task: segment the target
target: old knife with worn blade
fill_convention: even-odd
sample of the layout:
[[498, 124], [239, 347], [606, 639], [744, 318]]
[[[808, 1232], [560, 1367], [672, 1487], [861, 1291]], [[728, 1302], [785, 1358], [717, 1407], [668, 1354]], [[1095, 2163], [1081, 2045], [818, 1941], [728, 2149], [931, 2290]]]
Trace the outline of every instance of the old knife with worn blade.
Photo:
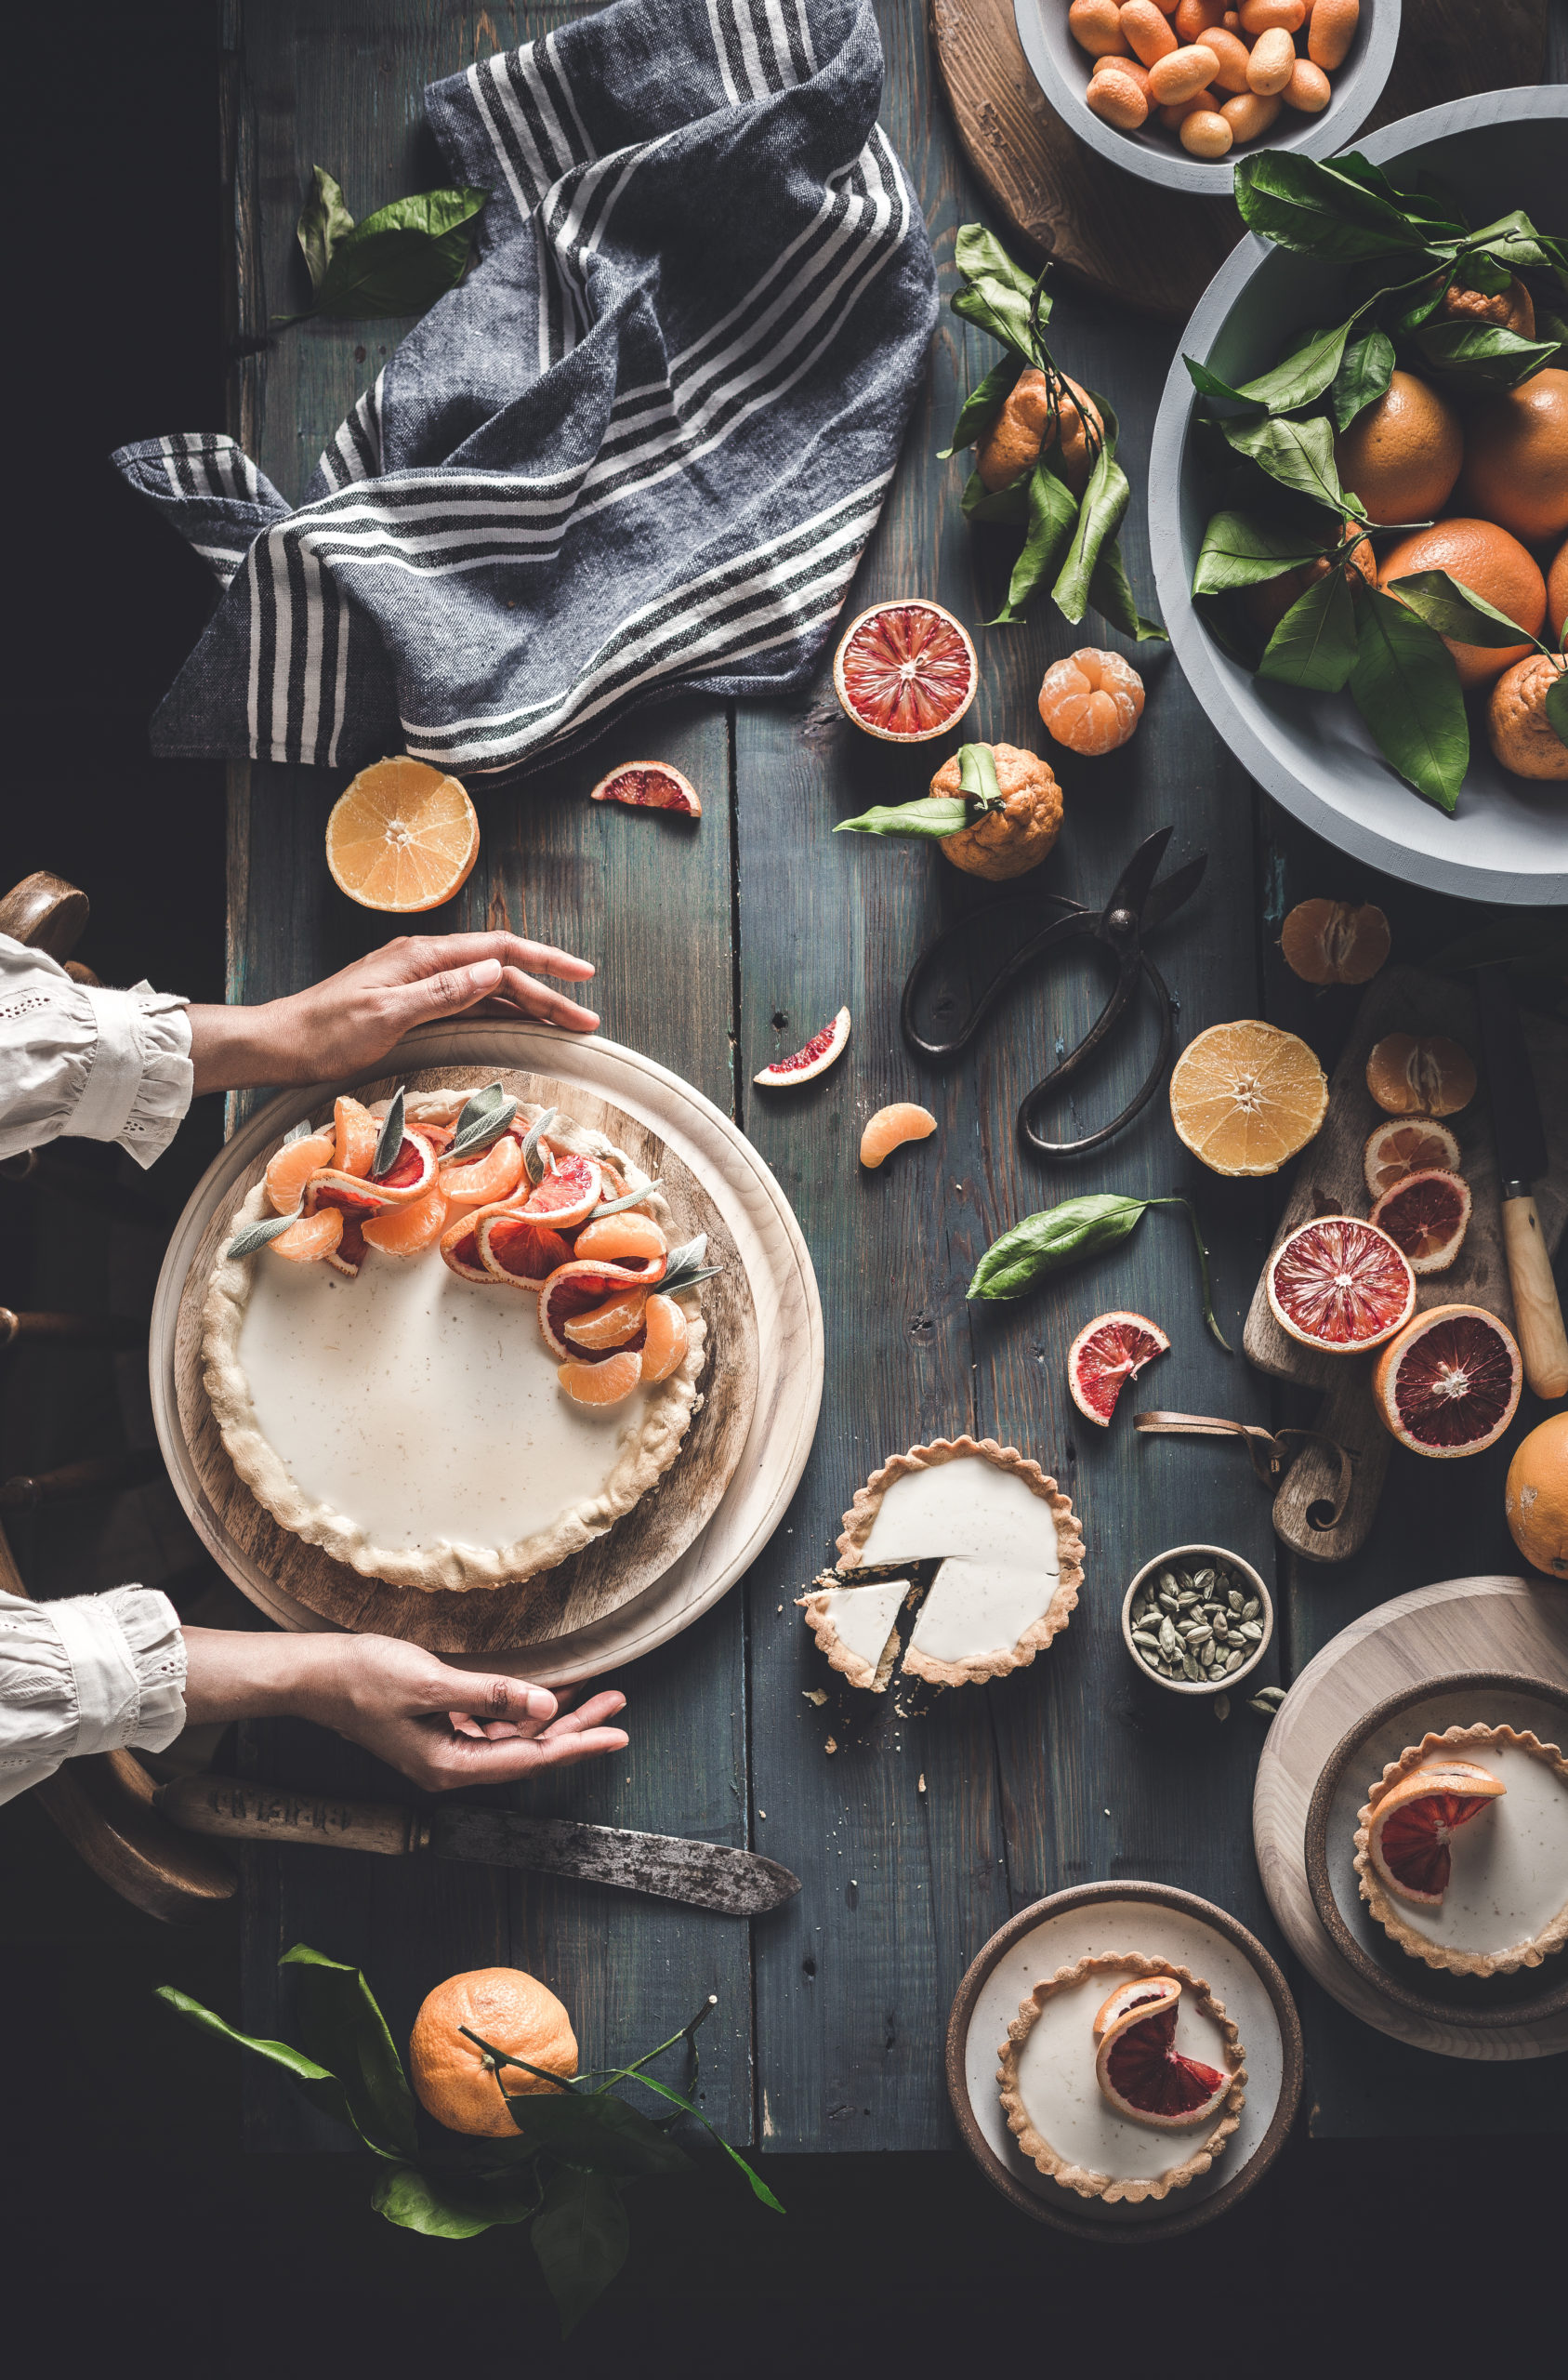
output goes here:
[[1536, 1395], [1548, 1402], [1568, 1395], [1568, 1336], [1531, 1186], [1548, 1172], [1548, 1154], [1538, 1097], [1511, 985], [1503, 966], [1487, 964], [1475, 969], [1478, 1012], [1499, 1173], [1505, 1250], [1526, 1379]]
[[450, 1803], [428, 1812], [391, 1805], [362, 1804], [210, 1774], [177, 1778], [159, 1789], [154, 1801], [164, 1818], [188, 1831], [221, 1839], [299, 1843], [396, 1856], [423, 1854], [572, 1876], [746, 1917], [766, 1913], [800, 1891], [799, 1879], [777, 1862], [749, 1851], [707, 1843], [568, 1820], [534, 1818], [489, 1807]]

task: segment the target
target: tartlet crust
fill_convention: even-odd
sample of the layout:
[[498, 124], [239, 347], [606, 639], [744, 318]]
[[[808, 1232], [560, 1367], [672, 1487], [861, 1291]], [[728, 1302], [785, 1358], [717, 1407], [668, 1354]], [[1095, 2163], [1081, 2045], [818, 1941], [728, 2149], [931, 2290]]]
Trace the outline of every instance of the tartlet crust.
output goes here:
[[[1009, 2129], [1040, 2172], [1082, 2197], [1133, 2203], [1162, 2199], [1206, 2173], [1239, 2126], [1247, 2074], [1237, 2027], [1205, 1982], [1179, 1964], [1133, 1952], [1088, 1955], [1037, 1983], [1008, 2027], [1008, 2040], [999, 2050], [998, 2085]], [[1219, 2113], [1203, 2140], [1181, 2163], [1154, 2177], [1110, 2177], [1075, 2164], [1043, 2138], [1024, 2109], [1018, 2086], [1018, 2064], [1022, 2045], [1050, 1997], [1100, 1973], [1170, 1977], [1191, 1991], [1195, 2005], [1220, 2027], [1232, 2082]]]
[[[1070, 1500], [1035, 1461], [993, 1439], [963, 1435], [915, 1447], [888, 1460], [856, 1493], [837, 1543], [841, 1575], [857, 1567], [889, 1486], [901, 1476], [963, 1458], [982, 1457], [1001, 1470], [1017, 1473], [1051, 1510], [1057, 1540], [1059, 1581], [1048, 1609], [1025, 1630], [1010, 1648], [949, 1662], [906, 1648], [902, 1673], [944, 1686], [982, 1684], [1027, 1665], [1068, 1626], [1083, 1579], [1084, 1539]], [[823, 1634], [808, 1607], [807, 1622]]]
[[1522, 1966], [1534, 1967], [1568, 1942], [1568, 1898], [1555, 1916], [1527, 1940], [1494, 1952], [1468, 1951], [1431, 1940], [1406, 1921], [1397, 1899], [1387, 1892], [1370, 1861], [1370, 1824], [1378, 1803], [1396, 1783], [1441, 1752], [1461, 1754], [1502, 1746], [1529, 1752], [1552, 1768], [1560, 1782], [1568, 1788], [1568, 1761], [1557, 1745], [1543, 1743], [1532, 1731], [1518, 1732], [1506, 1726], [1473, 1725], [1427, 1734], [1418, 1744], [1406, 1747], [1370, 1789], [1367, 1800], [1359, 1812], [1353, 1862], [1362, 1898], [1388, 1935], [1406, 1953], [1436, 1970], [1479, 1977], [1517, 1972]]
[[831, 1596], [850, 1582], [828, 1571], [820, 1575], [807, 1593], [795, 1599], [830, 1667], [844, 1676], [850, 1686], [876, 1693], [884, 1691], [894, 1671], [901, 1644], [896, 1621], [875, 1665], [845, 1644], [827, 1607]]
[[[569, 1507], [546, 1528], [504, 1547], [478, 1549], [449, 1544], [425, 1549], [378, 1547], [358, 1522], [302, 1490], [260, 1429], [238, 1347], [256, 1265], [267, 1252], [235, 1260], [219, 1251], [203, 1308], [204, 1385], [225, 1447], [237, 1474], [279, 1525], [364, 1576], [422, 1592], [465, 1592], [522, 1581], [553, 1567], [602, 1536], [651, 1488], [672, 1464], [701, 1400], [697, 1394], [707, 1333], [693, 1291], [679, 1300], [688, 1318], [689, 1345], [685, 1359], [649, 1403], [638, 1434], [623, 1447], [600, 1493]], [[633, 1189], [648, 1179], [610, 1140], [558, 1113], [547, 1134], [551, 1144], [612, 1162]], [[407, 1123], [453, 1121], [472, 1092], [456, 1089], [409, 1093], [405, 1110]], [[230, 1219], [224, 1245], [246, 1224], [270, 1215], [264, 1178], [258, 1178]], [[667, 1233], [673, 1221], [666, 1200], [651, 1189], [646, 1204]], [[518, 1112], [532, 1124], [543, 1110], [525, 1101]], [[388, 1101], [374, 1102], [372, 1112], [385, 1112]]]

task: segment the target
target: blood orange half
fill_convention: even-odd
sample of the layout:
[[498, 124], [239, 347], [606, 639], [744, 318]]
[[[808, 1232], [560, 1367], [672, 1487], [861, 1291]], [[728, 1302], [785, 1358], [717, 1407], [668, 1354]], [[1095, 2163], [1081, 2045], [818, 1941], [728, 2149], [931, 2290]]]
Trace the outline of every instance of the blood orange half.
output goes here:
[[1383, 1195], [1374, 1208], [1370, 1220], [1400, 1246], [1417, 1276], [1444, 1272], [1454, 1263], [1464, 1239], [1472, 1207], [1469, 1187], [1456, 1172], [1442, 1169], [1427, 1169], [1412, 1173]]
[[969, 708], [978, 688], [978, 662], [969, 635], [953, 615], [935, 602], [916, 599], [884, 603], [862, 614], [845, 633], [834, 658], [834, 683], [840, 705], [854, 723], [879, 739], [905, 743], [929, 740], [949, 732]]
[[1231, 2087], [1231, 2077], [1176, 2051], [1174, 2040], [1182, 1986], [1172, 1977], [1153, 1977], [1119, 1986], [1098, 2012], [1093, 2028], [1097, 2044], [1096, 2079], [1102, 2095], [1118, 2114], [1164, 2130], [1196, 2126], [1216, 2113]]
[[1140, 1314], [1113, 1311], [1096, 1317], [1078, 1335], [1070, 1348], [1067, 1363], [1069, 1389], [1075, 1406], [1088, 1420], [1108, 1427], [1121, 1391], [1153, 1357], [1169, 1350], [1168, 1337], [1159, 1327]]
[[1371, 1224], [1345, 1216], [1328, 1216], [1302, 1225], [1287, 1236], [1271, 1263], [1266, 1277], [1270, 1308], [1285, 1331], [1303, 1343], [1331, 1353], [1355, 1353], [1379, 1344], [1399, 1330], [1413, 1312], [1416, 1286], [1408, 1260], [1390, 1236]]
[[1368, 1831], [1368, 1858], [1380, 1879], [1395, 1896], [1428, 1908], [1441, 1906], [1451, 1874], [1450, 1844], [1454, 1835], [1507, 1790], [1499, 1779], [1479, 1765], [1456, 1759], [1445, 1759], [1408, 1774], [1374, 1805]]
[[1364, 1156], [1364, 1173], [1369, 1194], [1375, 1201], [1413, 1172], [1433, 1169], [1457, 1171], [1460, 1162], [1460, 1143], [1449, 1127], [1434, 1117], [1385, 1118], [1368, 1137]]
[[1475, 1454], [1496, 1442], [1510, 1422], [1520, 1399], [1522, 1373], [1521, 1353], [1511, 1332], [1495, 1316], [1474, 1305], [1456, 1304], [1431, 1308], [1410, 1323], [1380, 1355], [1373, 1379], [1374, 1398], [1384, 1424], [1403, 1446], [1426, 1456], [1451, 1459]]

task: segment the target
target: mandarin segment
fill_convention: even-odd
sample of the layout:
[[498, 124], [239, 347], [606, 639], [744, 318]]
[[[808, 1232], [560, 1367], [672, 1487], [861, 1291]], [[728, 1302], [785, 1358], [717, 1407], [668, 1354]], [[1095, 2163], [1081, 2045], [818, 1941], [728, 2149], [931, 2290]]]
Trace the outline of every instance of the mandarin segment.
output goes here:
[[573, 1402], [591, 1407], [604, 1407], [621, 1403], [639, 1385], [642, 1376], [641, 1354], [623, 1349], [598, 1363], [569, 1360], [560, 1365], [558, 1375], [561, 1388]]
[[645, 1312], [646, 1339], [641, 1353], [641, 1378], [646, 1384], [657, 1383], [670, 1377], [683, 1361], [689, 1347], [689, 1331], [686, 1316], [675, 1299], [657, 1291], [648, 1298]]
[[937, 1129], [937, 1119], [928, 1110], [915, 1103], [900, 1102], [882, 1107], [870, 1117], [863, 1130], [859, 1154], [861, 1165], [869, 1169], [879, 1168], [893, 1150], [906, 1143], [929, 1138]]
[[476, 1204], [489, 1204], [510, 1197], [523, 1176], [522, 1146], [514, 1135], [506, 1132], [489, 1148], [473, 1160], [441, 1168], [440, 1184], [449, 1200]]
[[332, 1164], [335, 1145], [333, 1137], [323, 1132], [310, 1134], [278, 1151], [266, 1168], [265, 1185], [269, 1201], [279, 1215], [292, 1213], [299, 1204], [310, 1177]]
[[360, 905], [384, 912], [410, 913], [429, 909], [452, 898], [467, 879], [477, 859], [480, 838], [477, 815], [462, 784], [427, 763], [402, 757], [380, 761], [361, 772], [333, 807], [326, 829], [326, 863], [340, 890]]
[[644, 1327], [644, 1311], [650, 1301], [648, 1292], [640, 1289], [621, 1291], [601, 1304], [566, 1319], [563, 1335], [573, 1348], [595, 1352], [620, 1347]]
[[336, 1101], [334, 1149], [331, 1163], [335, 1171], [362, 1179], [369, 1175], [380, 1137], [380, 1121], [358, 1101], [345, 1095]]
[[650, 1217], [633, 1210], [586, 1223], [576, 1235], [573, 1251], [579, 1260], [615, 1263], [662, 1261], [667, 1253], [667, 1242], [660, 1225]]
[[448, 1201], [440, 1188], [429, 1190], [412, 1202], [365, 1221], [361, 1228], [366, 1244], [389, 1255], [406, 1258], [422, 1252], [440, 1239], [447, 1220]]
[[269, 1252], [296, 1263], [318, 1262], [332, 1255], [343, 1238], [345, 1223], [342, 1212], [335, 1207], [327, 1207], [312, 1214], [303, 1216], [267, 1244]]

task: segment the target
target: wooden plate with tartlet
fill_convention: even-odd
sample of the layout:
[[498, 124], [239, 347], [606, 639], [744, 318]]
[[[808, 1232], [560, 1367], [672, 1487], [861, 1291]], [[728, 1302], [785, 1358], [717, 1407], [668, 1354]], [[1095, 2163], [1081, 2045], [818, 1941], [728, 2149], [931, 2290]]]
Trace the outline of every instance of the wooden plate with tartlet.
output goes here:
[[[1064, 1889], [1017, 1913], [982, 1949], [958, 1987], [946, 2034], [946, 2075], [950, 2103], [965, 2145], [988, 2180], [1022, 2214], [1082, 2239], [1146, 2241], [1176, 2238], [1212, 2221], [1253, 2189], [1280, 2153], [1296, 2118], [1303, 2088], [1304, 2062], [1299, 2019], [1285, 1977], [1264, 1947], [1229, 1913], [1197, 1896], [1154, 1882], [1101, 1882]], [[1204, 1981], [1238, 2027], [1248, 2075], [1239, 2128], [1207, 2171], [1163, 2198], [1131, 2202], [1080, 2197], [1037, 2169], [1010, 2134], [996, 2081], [999, 2052], [1021, 2005], [1038, 1982], [1078, 1960], [1121, 1950], [1170, 1961]]]

